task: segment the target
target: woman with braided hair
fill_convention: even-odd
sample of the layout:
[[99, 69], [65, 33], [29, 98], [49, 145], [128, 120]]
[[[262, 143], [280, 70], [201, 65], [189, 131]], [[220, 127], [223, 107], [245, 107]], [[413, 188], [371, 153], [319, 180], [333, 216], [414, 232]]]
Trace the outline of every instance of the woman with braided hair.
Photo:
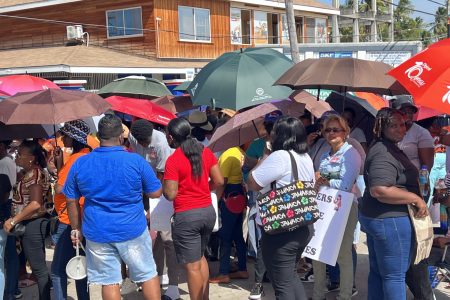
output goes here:
[[405, 276], [411, 262], [414, 245], [414, 237], [411, 222], [408, 213], [407, 204], [412, 204], [417, 208], [416, 217], [422, 217], [427, 215], [427, 205], [420, 195], [418, 176], [418, 171], [405, 154], [398, 148], [397, 143], [403, 139], [406, 131], [404, 114], [398, 110], [390, 108], [383, 108], [377, 113], [374, 130], [375, 139], [370, 148], [365, 162], [364, 179], [367, 187], [359, 205], [359, 220], [363, 229], [366, 233], [369, 252], [370, 269], [368, 281], [368, 299], [381, 299], [390, 300], [406, 298]]
[[222, 185], [224, 180], [215, 157], [209, 148], [206, 148], [191, 135], [191, 127], [188, 121], [179, 117], [170, 121], [167, 128], [167, 138], [170, 145], [177, 150], [167, 159], [165, 167], [163, 189], [164, 196], [169, 200], [174, 202], [174, 214], [172, 222], [172, 237], [178, 263], [183, 265], [187, 272], [187, 277], [190, 299], [195, 300], [209, 299], [209, 268], [204, 253], [216, 219], [215, 211], [212, 205], [211, 191]]

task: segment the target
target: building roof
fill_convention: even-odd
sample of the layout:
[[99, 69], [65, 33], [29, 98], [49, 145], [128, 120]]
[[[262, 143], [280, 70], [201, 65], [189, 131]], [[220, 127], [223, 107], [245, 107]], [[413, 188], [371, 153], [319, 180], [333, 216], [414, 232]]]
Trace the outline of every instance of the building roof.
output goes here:
[[36, 8], [45, 7], [62, 4], [83, 1], [81, 0], [0, 0], [0, 11], [1, 13], [18, 11]]
[[[293, 0], [294, 4], [294, 9], [298, 11], [302, 11], [332, 15], [339, 15], [340, 13], [339, 9], [327, 4], [320, 2], [317, 0]], [[285, 0], [229, 0], [230, 2], [234, 2], [243, 3], [251, 5], [266, 6], [280, 8], [285, 8]]]
[[106, 69], [119, 69], [123, 68], [134, 69], [159, 69], [163, 73], [167, 73], [163, 70], [185, 69], [202, 68], [208, 61], [170, 60], [161, 60], [120, 52], [114, 50], [93, 46], [87, 47], [83, 45], [78, 46], [67, 46], [38, 48], [18, 49], [0, 51], [0, 73], [7, 74], [11, 74], [12, 70], [22, 69], [29, 70], [36, 68], [46, 68], [65, 67], [71, 69], [76, 68], [85, 70], [90, 69], [95, 73], [108, 72]]
[[[340, 10], [338, 9], [333, 7], [333, 6], [320, 2], [316, 0], [294, 0], [294, 5], [309, 6], [321, 8], [332, 9]], [[272, 0], [270, 1], [281, 2], [279, 1], [281, 0]], [[284, 0], [281, 1], [282, 2], [284, 2]]]

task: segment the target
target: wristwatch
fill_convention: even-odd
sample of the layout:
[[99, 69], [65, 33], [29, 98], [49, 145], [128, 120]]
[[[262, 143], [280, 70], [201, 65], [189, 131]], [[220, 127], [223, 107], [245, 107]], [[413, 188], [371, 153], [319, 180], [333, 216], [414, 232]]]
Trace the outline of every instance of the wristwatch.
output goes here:
[[11, 219], [10, 223], [13, 228], [16, 224], [17, 223], [13, 220], [15, 219]]

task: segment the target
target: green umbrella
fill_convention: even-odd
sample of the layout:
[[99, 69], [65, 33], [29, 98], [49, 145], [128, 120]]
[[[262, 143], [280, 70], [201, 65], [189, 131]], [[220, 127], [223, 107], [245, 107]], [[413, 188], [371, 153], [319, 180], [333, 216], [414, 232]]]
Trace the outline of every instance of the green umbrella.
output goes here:
[[248, 49], [238, 51], [225, 53], [215, 60], [207, 64], [197, 75], [189, 86], [188, 91], [192, 98], [194, 105], [208, 105], [214, 107], [228, 108], [235, 110], [264, 103], [276, 99], [286, 99], [293, 91], [289, 88], [278, 86], [273, 86], [274, 82], [293, 65], [292, 61], [280, 52], [267, 48], [246, 48]]
[[188, 87], [192, 81], [185, 81], [183, 82], [172, 90], [176, 91], [185, 92], [186, 92]]
[[113, 95], [120, 96], [136, 98], [148, 99], [152, 99], [168, 95], [172, 95], [169, 89], [161, 82], [155, 79], [151, 78], [147, 78], [143, 76], [128, 76], [128, 77], [117, 79], [103, 87], [98, 91], [98, 94], [105, 98]]

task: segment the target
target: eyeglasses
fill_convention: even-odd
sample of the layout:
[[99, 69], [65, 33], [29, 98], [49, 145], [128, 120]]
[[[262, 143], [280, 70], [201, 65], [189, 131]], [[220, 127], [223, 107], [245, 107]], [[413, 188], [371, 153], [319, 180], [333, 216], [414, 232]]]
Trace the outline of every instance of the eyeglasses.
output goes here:
[[331, 133], [329, 132], [337, 133], [345, 131], [344, 129], [336, 128], [327, 128], [323, 130], [326, 133]]

